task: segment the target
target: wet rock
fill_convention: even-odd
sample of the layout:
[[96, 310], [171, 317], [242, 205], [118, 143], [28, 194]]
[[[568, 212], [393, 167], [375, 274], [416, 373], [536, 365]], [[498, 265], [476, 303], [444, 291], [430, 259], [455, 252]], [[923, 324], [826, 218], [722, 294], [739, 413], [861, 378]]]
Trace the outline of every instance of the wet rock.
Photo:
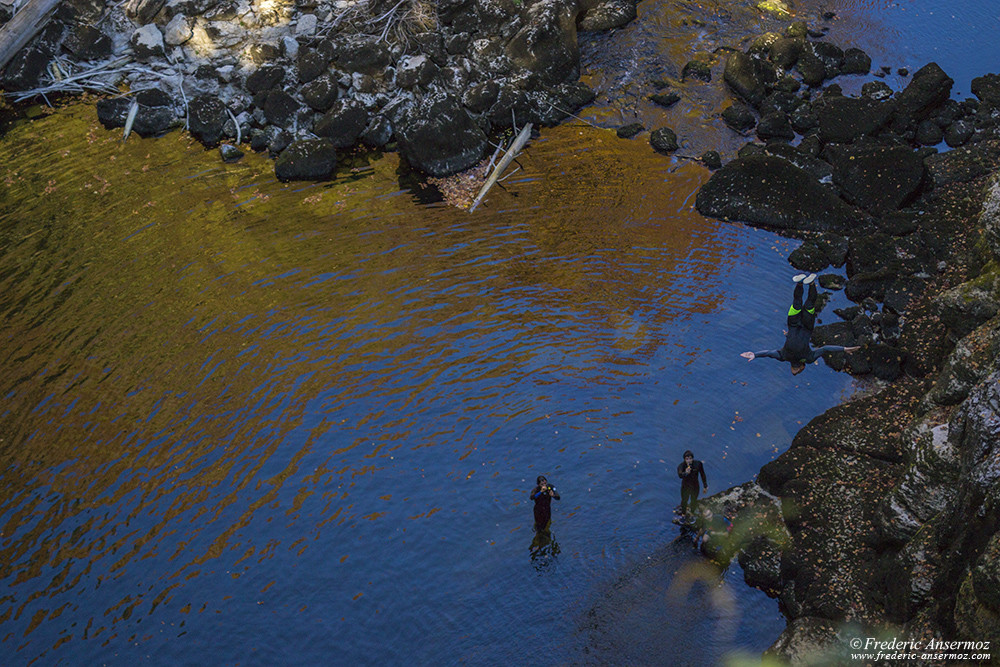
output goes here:
[[219, 143], [223, 135], [223, 128], [229, 118], [224, 103], [215, 96], [198, 96], [190, 101], [188, 107], [188, 128], [192, 135], [208, 146], [213, 146]]
[[757, 57], [750, 56], [738, 51], [732, 53], [726, 61], [724, 73], [724, 79], [731, 89], [753, 107], [757, 107], [768, 93], [770, 88], [777, 80], [777, 75], [773, 64]]
[[119, 97], [100, 99], [96, 104], [96, 111], [99, 122], [107, 129], [119, 128], [124, 126], [131, 103], [129, 98]]
[[782, 37], [774, 42], [771, 46], [769, 53], [769, 57], [772, 63], [785, 70], [789, 70], [793, 68], [804, 50], [805, 40], [801, 39]]
[[648, 99], [656, 104], [665, 108], [669, 108], [678, 102], [682, 98], [678, 93], [671, 91], [672, 92], [661, 93], [657, 93], [649, 96]]
[[642, 132], [645, 129], [641, 123], [630, 123], [617, 128], [616, 134], [619, 138], [626, 139], [630, 139]]
[[823, 249], [813, 242], [807, 240], [790, 254], [788, 260], [793, 267], [802, 271], [811, 272], [817, 272], [827, 267], [830, 263], [826, 254]]
[[704, 165], [711, 170], [719, 169], [722, 165], [721, 155], [718, 152], [709, 150], [702, 154], [700, 158]]
[[792, 112], [789, 119], [793, 129], [800, 133], [806, 133], [813, 129], [818, 127], [819, 122], [819, 118], [810, 105], [802, 105]]
[[334, 103], [332, 107], [316, 124], [313, 131], [317, 136], [328, 139], [334, 148], [347, 148], [355, 144], [369, 123], [369, 115], [365, 108], [352, 99], [343, 99]]
[[266, 65], [261, 67], [249, 75], [245, 82], [245, 89], [252, 95], [271, 90], [279, 86], [284, 79], [285, 73], [285, 68], [275, 65]]
[[819, 183], [832, 183], [832, 168], [827, 163], [804, 152], [800, 148], [781, 142], [771, 142], [766, 145], [765, 152], [783, 158], [812, 175]]
[[864, 83], [861, 90], [862, 96], [875, 100], [880, 101], [886, 100], [891, 98], [893, 94], [892, 90], [888, 85], [881, 81], [872, 81]]
[[3, 77], [3, 88], [10, 92], [28, 90], [38, 85], [51, 59], [51, 53], [36, 46], [30, 46], [16, 53], [6, 67]]
[[985, 379], [988, 374], [993, 370], [994, 362], [1000, 354], [1000, 320], [994, 318], [981, 325], [960, 340], [949, 355], [927, 397], [933, 404], [946, 406], [955, 405], [963, 401], [975, 386]]
[[782, 91], [774, 91], [765, 97], [760, 106], [759, 111], [762, 116], [776, 112], [780, 112], [788, 115], [804, 103], [798, 97], [793, 94]]
[[177, 118], [170, 106], [147, 106], [141, 103], [135, 117], [132, 129], [136, 134], [146, 137], [155, 136], [160, 136], [179, 123]]
[[828, 273], [820, 275], [818, 279], [820, 286], [824, 289], [836, 291], [842, 290], [846, 283], [846, 279], [841, 275]]
[[823, 83], [827, 76], [827, 68], [823, 61], [814, 53], [810, 51], [804, 51], [797, 60], [795, 67], [802, 77], [802, 81], [807, 85], [813, 87], [817, 87]]
[[827, 147], [824, 153], [833, 168], [834, 181], [841, 189], [847, 201], [875, 214], [879, 215], [896, 210], [913, 200], [919, 192], [924, 179], [924, 164], [920, 156], [903, 146], [888, 146], [856, 147], [841, 145]]
[[775, 111], [761, 117], [756, 129], [758, 137], [765, 141], [774, 139], [791, 141], [796, 136], [786, 114], [780, 111]]
[[319, 112], [324, 112], [330, 109], [339, 96], [339, 87], [336, 80], [330, 74], [323, 74], [305, 85], [301, 88], [300, 93], [303, 100], [309, 107]]
[[926, 65], [916, 72], [908, 85], [896, 97], [897, 103], [900, 110], [911, 115], [918, 120], [928, 117], [936, 109], [949, 99], [954, 82], [937, 64], [932, 62]]
[[982, 142], [977, 144], [960, 147], [954, 150], [930, 156], [925, 159], [927, 170], [935, 188], [952, 183], [967, 183], [994, 171], [997, 163], [1000, 159], [1000, 145], [993, 142]]
[[765, 659], [778, 660], [791, 665], [804, 665], [811, 664], [817, 656], [832, 652], [838, 644], [838, 628], [836, 623], [825, 618], [811, 617], [801, 617], [791, 620], [777, 640], [763, 655]]
[[863, 50], [856, 48], [849, 48], [844, 51], [843, 63], [841, 70], [841, 74], [868, 74], [871, 69], [871, 59]]
[[275, 163], [275, 174], [280, 181], [320, 181], [329, 180], [335, 172], [337, 161], [336, 149], [328, 139], [306, 139], [293, 142], [281, 152]]
[[360, 137], [361, 141], [367, 146], [373, 148], [381, 148], [387, 145], [391, 141], [393, 133], [391, 122], [385, 116], [379, 115], [373, 118]]
[[153, 24], [146, 24], [134, 31], [130, 39], [130, 43], [132, 47], [135, 59], [141, 62], [147, 62], [151, 59], [165, 55], [163, 36], [158, 27]]
[[606, 0], [593, 7], [584, 11], [577, 21], [577, 29], [584, 32], [591, 32], [608, 30], [625, 26], [636, 18], [636, 3], [631, 0]]
[[711, 64], [703, 60], [692, 60], [685, 64], [682, 70], [682, 80], [686, 81], [692, 79], [700, 80], [704, 82], [710, 82], [712, 78]]
[[654, 130], [650, 136], [650, 145], [658, 152], [664, 154], [670, 154], [679, 148], [676, 133], [670, 128], [665, 127]]
[[980, 100], [995, 106], [1000, 106], [1000, 75], [994, 74], [986, 74], [986, 75], [974, 78], [971, 82], [971, 91]]
[[80, 60], [91, 60], [100, 59], [111, 55], [112, 49], [112, 39], [98, 29], [86, 24], [77, 24], [71, 27], [63, 41], [63, 46]]
[[225, 163], [234, 163], [240, 160], [245, 155], [242, 151], [230, 144], [222, 144], [220, 147], [220, 156]]
[[697, 195], [696, 207], [704, 216], [741, 221], [773, 228], [846, 233], [868, 217], [846, 204], [809, 174], [782, 158], [766, 155], [740, 157], [732, 161], [713, 174]]
[[935, 300], [936, 309], [942, 321], [957, 338], [963, 338], [977, 328], [995, 317], [1000, 310], [1000, 276], [995, 272], [989, 272], [946, 291], [937, 296]]
[[727, 126], [739, 132], [743, 132], [753, 128], [756, 124], [756, 120], [752, 111], [746, 106], [736, 101], [722, 112], [722, 117]]
[[487, 145], [486, 136], [456, 99], [449, 95], [436, 95], [425, 98], [393, 122], [400, 150], [410, 165], [433, 176], [442, 176], [466, 169], [480, 160]]
[[828, 97], [824, 96], [821, 101], [812, 106], [817, 118], [820, 140], [825, 143], [835, 142], [840, 143], [851, 143], [865, 135], [874, 135], [887, 124], [895, 109], [894, 103], [877, 101], [870, 98]]
[[525, 18], [526, 24], [506, 44], [505, 53], [513, 65], [532, 74], [541, 84], [553, 85], [579, 78], [579, 51], [576, 27], [576, 10], [557, 0], [541, 0], [529, 6]]
[[814, 41], [806, 43], [806, 52], [814, 55], [823, 63], [825, 71], [825, 78], [829, 79], [835, 77], [841, 73], [844, 62], [844, 51], [832, 43], [820, 41]]

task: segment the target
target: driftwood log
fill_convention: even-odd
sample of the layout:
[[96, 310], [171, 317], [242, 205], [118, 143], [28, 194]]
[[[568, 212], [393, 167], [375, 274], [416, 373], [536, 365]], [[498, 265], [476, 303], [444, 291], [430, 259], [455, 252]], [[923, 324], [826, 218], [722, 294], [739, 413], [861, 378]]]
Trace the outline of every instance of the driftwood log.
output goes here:
[[526, 144], [530, 138], [532, 123], [527, 123], [522, 129], [512, 143], [510, 147], [491, 174], [479, 192], [469, 209], [469, 212], [473, 212], [481, 202], [487, 193], [497, 181], [507, 167], [517, 156], [519, 152]]
[[17, 52], [23, 48], [40, 30], [48, 20], [50, 13], [58, 5], [60, 0], [29, 0], [26, 4], [19, 9], [12, 19], [0, 28], [0, 69], [4, 68]]

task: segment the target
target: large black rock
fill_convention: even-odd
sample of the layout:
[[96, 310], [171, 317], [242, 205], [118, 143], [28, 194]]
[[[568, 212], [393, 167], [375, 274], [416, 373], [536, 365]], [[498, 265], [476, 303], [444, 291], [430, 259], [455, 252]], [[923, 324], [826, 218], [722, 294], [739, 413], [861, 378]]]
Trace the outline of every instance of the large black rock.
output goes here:
[[208, 146], [214, 146], [222, 139], [224, 126], [229, 117], [224, 104], [216, 96], [204, 95], [193, 98], [188, 106], [188, 128], [191, 134]]
[[917, 119], [927, 118], [938, 107], [950, 98], [951, 89], [954, 82], [937, 64], [932, 62], [918, 70], [904, 90], [900, 92], [896, 99], [901, 112], [906, 113]]
[[856, 147], [844, 145], [830, 145], [824, 151], [824, 155], [833, 167], [834, 182], [838, 185], [847, 201], [877, 215], [881, 215], [899, 209], [914, 199], [919, 193], [924, 180], [925, 170], [922, 157], [905, 146], [882, 146]]
[[777, 73], [773, 64], [765, 60], [736, 51], [732, 53], [727, 60], [724, 71], [724, 79], [733, 91], [752, 106], [758, 107], [777, 80]]
[[275, 174], [280, 181], [304, 180], [315, 181], [328, 180], [334, 172], [337, 160], [336, 149], [328, 139], [306, 139], [291, 143], [279, 156], [275, 163]]
[[368, 125], [370, 119], [367, 111], [359, 104], [352, 100], [340, 100], [317, 122], [314, 128], [314, 132], [317, 136], [329, 139], [335, 148], [347, 148], [356, 143]]
[[772, 228], [811, 231], [831, 231], [844, 234], [860, 223], [867, 221], [868, 216], [848, 205], [808, 173], [782, 158], [768, 155], [749, 155], [732, 161], [716, 172], [700, 190], [696, 199], [696, 206], [701, 215], [729, 220], [736, 220]]
[[410, 165], [432, 176], [445, 176], [471, 167], [481, 159], [487, 146], [487, 138], [468, 113], [452, 95], [442, 94], [424, 99], [418, 104], [408, 109], [395, 120], [394, 127], [401, 153]]
[[818, 121], [820, 139], [825, 143], [834, 142], [843, 143], [852, 142], [864, 135], [872, 135], [888, 123], [895, 109], [895, 105], [892, 101], [882, 102], [869, 98], [854, 98], [835, 96], [823, 98], [812, 107]]

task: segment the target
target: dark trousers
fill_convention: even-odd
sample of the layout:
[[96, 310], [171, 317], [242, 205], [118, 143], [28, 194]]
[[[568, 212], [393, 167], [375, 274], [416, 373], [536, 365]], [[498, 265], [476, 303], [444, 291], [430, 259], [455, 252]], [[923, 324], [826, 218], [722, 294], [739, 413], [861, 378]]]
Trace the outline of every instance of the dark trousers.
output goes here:
[[690, 510], [693, 514], [695, 510], [699, 493], [699, 488], [697, 484], [682, 484], [681, 493], [681, 513], [685, 513], [690, 503]]
[[810, 331], [814, 328], [816, 317], [815, 306], [818, 295], [815, 282], [809, 284], [809, 293], [804, 305], [802, 300], [803, 292], [803, 286], [801, 282], [796, 284], [793, 293], [793, 303], [788, 315], [787, 324], [790, 331], [792, 328], [801, 327]]

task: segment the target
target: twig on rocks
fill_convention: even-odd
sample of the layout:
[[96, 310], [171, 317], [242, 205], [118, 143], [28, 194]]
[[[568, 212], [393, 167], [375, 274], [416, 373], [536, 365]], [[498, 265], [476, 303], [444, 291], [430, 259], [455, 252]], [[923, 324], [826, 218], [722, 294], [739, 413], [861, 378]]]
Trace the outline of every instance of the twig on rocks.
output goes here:
[[497, 181], [502, 173], [517, 156], [519, 152], [527, 143], [530, 138], [532, 123], [528, 122], [514, 140], [506, 153], [485, 183], [470, 207], [468, 212], [473, 213], [487, 193]]

